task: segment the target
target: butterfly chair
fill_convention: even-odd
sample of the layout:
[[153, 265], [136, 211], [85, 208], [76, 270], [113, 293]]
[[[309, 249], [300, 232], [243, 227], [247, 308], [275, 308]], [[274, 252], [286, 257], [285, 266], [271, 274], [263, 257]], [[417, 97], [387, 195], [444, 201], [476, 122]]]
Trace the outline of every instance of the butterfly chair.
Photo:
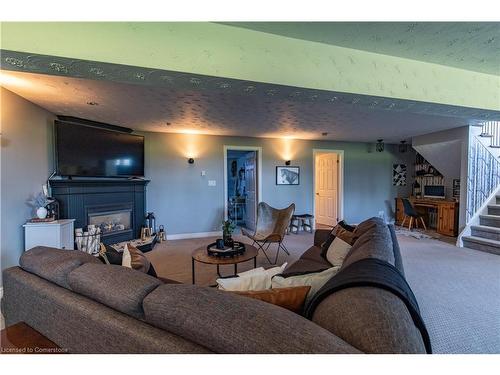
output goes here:
[[426, 226], [424, 221], [421, 215], [416, 211], [411, 203], [408, 199], [402, 197], [402, 201], [404, 210], [404, 218], [402, 223], [400, 224], [403, 228], [405, 223], [408, 217], [410, 218], [408, 228], [410, 231], [413, 223], [413, 219], [415, 219], [415, 226], [417, 226], [418, 220], [419, 218], [421, 222], [425, 230], [426, 230]]
[[[277, 262], [280, 249], [282, 249], [287, 255], [291, 255], [283, 243], [286, 232], [295, 209], [295, 204], [291, 204], [289, 207], [282, 209], [277, 209], [270, 206], [266, 203], [260, 202], [257, 209], [257, 219], [255, 232], [252, 233], [244, 228], [242, 228], [242, 234], [253, 240], [252, 245], [256, 244], [266, 257], [270, 264], [276, 264]], [[272, 243], [278, 244], [278, 246], [274, 263], [272, 263], [267, 253]]]

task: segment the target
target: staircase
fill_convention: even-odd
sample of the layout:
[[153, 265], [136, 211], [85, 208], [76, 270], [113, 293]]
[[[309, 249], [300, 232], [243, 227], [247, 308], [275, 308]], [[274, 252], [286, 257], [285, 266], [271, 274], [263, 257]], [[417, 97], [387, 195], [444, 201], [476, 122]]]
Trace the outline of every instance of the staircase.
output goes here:
[[471, 134], [468, 155], [467, 197], [466, 212], [466, 224], [457, 241], [456, 245], [500, 255], [500, 126], [500, 121], [489, 121], [482, 123], [480, 127], [471, 128]]
[[487, 121], [480, 124], [481, 129], [479, 135], [481, 141], [485, 146], [489, 148], [490, 152], [494, 154], [496, 158], [500, 158], [500, 121]]
[[465, 247], [478, 250], [500, 255], [500, 195], [497, 195], [493, 204], [487, 206], [487, 214], [479, 215], [479, 225], [471, 225], [471, 236], [462, 236], [462, 240]]

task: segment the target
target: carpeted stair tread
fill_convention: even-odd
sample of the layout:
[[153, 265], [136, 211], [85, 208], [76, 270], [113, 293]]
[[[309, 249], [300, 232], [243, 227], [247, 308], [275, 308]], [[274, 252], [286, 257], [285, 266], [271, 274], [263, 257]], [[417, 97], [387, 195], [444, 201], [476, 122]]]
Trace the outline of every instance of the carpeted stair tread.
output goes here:
[[467, 241], [474, 242], [491, 246], [498, 247], [500, 250], [500, 241], [496, 240], [490, 239], [474, 236], [464, 236], [462, 239], [462, 240]]
[[471, 229], [476, 230], [488, 232], [492, 233], [496, 233], [500, 234], [500, 228], [496, 227], [487, 226], [483, 225], [475, 225], [471, 226]]

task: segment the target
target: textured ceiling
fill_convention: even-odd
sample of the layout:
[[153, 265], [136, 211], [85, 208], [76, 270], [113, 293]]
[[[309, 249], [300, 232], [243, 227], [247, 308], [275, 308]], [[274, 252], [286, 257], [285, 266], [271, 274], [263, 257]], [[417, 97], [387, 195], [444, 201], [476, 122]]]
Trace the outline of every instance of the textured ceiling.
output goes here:
[[[414, 113], [419, 110], [419, 103], [398, 108], [399, 103], [385, 109], [375, 108], [364, 98], [357, 100], [316, 101], [308, 95], [306, 100], [299, 99], [303, 93], [296, 95], [269, 95], [269, 91], [239, 90], [226, 92], [223, 84], [215, 84], [213, 88], [200, 88], [201, 82], [191, 83], [194, 87], [157, 86], [129, 84], [106, 81], [27, 73], [2, 71], [2, 86], [54, 113], [80, 117], [92, 120], [130, 127], [140, 131], [152, 131], [264, 137], [292, 137], [304, 139], [328, 139], [372, 142], [379, 138], [395, 143], [413, 136], [466, 125], [468, 119], [441, 115], [433, 115]], [[422, 103], [421, 107], [428, 111], [435, 106]], [[322, 132], [328, 132], [328, 136], [322, 136]], [[288, 92], [296, 92], [291, 87]]]
[[455, 67], [468, 70], [498, 75], [500, 74], [500, 23], [485, 22], [333, 22], [232, 22], [223, 24], [294, 38], [400, 57]]

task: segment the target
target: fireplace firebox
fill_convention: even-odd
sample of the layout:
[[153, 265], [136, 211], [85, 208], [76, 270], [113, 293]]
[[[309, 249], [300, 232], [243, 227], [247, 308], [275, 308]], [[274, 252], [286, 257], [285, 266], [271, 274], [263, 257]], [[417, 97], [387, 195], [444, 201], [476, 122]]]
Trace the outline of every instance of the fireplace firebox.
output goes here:
[[88, 214], [88, 221], [89, 225], [95, 225], [100, 228], [102, 236], [106, 236], [111, 234], [115, 234], [119, 232], [129, 231], [131, 230], [132, 216], [132, 209], [121, 209], [123, 210], [105, 211]]

